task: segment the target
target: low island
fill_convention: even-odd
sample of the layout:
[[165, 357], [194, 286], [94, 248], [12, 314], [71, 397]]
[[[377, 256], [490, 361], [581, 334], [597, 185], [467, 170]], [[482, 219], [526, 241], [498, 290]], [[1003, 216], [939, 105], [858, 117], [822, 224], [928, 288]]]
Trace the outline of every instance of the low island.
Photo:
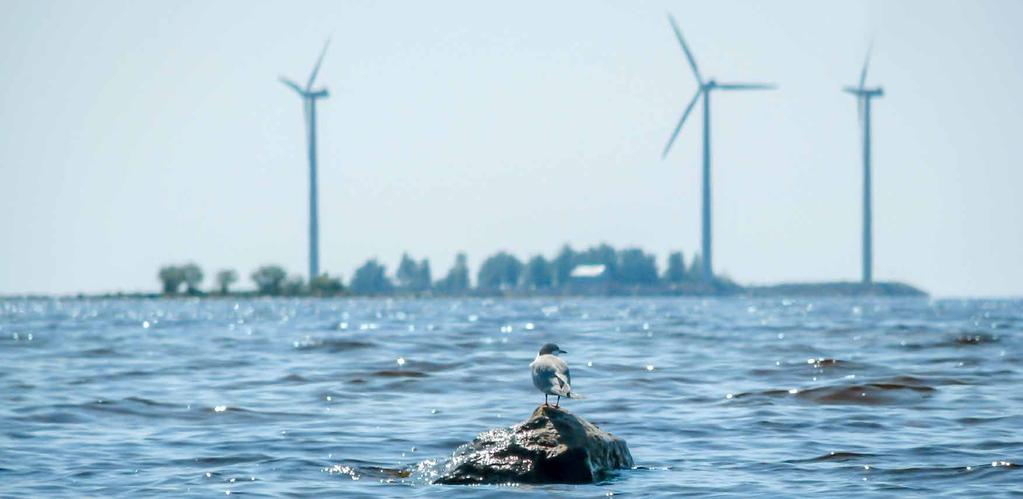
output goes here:
[[793, 297], [926, 297], [926, 292], [909, 284], [898, 282], [852, 282], [848, 281], [774, 284], [770, 285], [740, 285], [723, 273], [707, 274], [698, 253], [687, 263], [681, 252], [671, 252], [662, 271], [659, 267], [656, 256], [638, 248], [616, 249], [605, 243], [579, 251], [565, 244], [553, 259], [538, 254], [524, 261], [505, 251], [500, 251], [484, 259], [477, 269], [475, 279], [470, 279], [469, 260], [465, 253], [458, 253], [452, 266], [441, 278], [435, 278], [428, 259], [417, 260], [404, 252], [393, 275], [376, 257], [369, 259], [355, 270], [349, 280], [338, 274], [322, 273], [307, 279], [275, 264], [263, 265], [249, 272], [252, 288], [238, 290], [239, 273], [233, 269], [218, 269], [213, 276], [213, 284], [204, 286], [205, 272], [197, 263], [172, 264], [161, 266], [156, 274], [160, 289], [152, 292], [118, 292], [78, 297], [127, 298], [220, 297], [242, 298], [258, 296], [311, 297], [356, 296], [383, 297], [549, 297], [594, 296]]

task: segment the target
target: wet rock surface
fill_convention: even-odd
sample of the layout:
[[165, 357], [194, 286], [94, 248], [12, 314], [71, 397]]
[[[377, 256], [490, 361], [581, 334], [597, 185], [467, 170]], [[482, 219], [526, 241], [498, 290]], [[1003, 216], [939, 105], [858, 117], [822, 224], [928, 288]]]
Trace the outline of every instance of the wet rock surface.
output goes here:
[[633, 467], [633, 459], [624, 440], [600, 429], [586, 420], [563, 409], [540, 405], [527, 420], [510, 428], [495, 429], [480, 434], [471, 442], [460, 447], [455, 453], [442, 476], [433, 483], [442, 484], [555, 483], [593, 483], [614, 470]]

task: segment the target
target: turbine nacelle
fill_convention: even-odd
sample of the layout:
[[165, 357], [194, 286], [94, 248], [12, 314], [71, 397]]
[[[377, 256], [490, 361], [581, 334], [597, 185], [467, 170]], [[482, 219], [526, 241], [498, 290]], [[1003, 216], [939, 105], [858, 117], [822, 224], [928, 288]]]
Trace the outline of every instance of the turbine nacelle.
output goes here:
[[870, 88], [863, 88], [851, 87], [847, 86], [843, 88], [844, 92], [861, 97], [881, 97], [885, 94], [882, 87]]
[[321, 89], [314, 91], [305, 93], [305, 97], [312, 99], [326, 98], [329, 97], [329, 93], [327, 89]]
[[282, 76], [278, 79], [284, 84], [306, 99], [317, 99], [329, 97], [329, 92], [325, 88], [314, 90], [303, 89], [294, 82]]

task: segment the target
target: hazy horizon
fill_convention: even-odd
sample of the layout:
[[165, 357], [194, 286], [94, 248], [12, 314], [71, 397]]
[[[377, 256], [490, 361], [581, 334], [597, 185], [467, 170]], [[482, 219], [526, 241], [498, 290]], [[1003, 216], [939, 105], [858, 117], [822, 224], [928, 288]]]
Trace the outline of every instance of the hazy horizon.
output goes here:
[[7, 215], [0, 257], [0, 294], [157, 291], [160, 265], [196, 261], [206, 272], [205, 288], [219, 268], [234, 268], [247, 289], [251, 270], [272, 262], [304, 276], [307, 266], [308, 174], [300, 100], [277, 80], [282, 75], [304, 83], [326, 37], [333, 38], [317, 82], [331, 92], [319, 105], [320, 270], [348, 278], [367, 258], [378, 257], [392, 274], [403, 252], [430, 259], [435, 278], [444, 275], [460, 250], [468, 254], [473, 274], [483, 258], [503, 248], [523, 259], [539, 252], [551, 258], [566, 242], [578, 249], [602, 242], [656, 252], [662, 271], [668, 251], [683, 250], [687, 264], [699, 249], [700, 109], [695, 112], [665, 161], [660, 152], [697, 85], [665, 17], [669, 11], [677, 18], [706, 78], [775, 83], [779, 90], [714, 94], [713, 115], [714, 269], [743, 284], [859, 279], [862, 172], [855, 100], [840, 89], [854, 84], [871, 38], [875, 47], [867, 84], [884, 87], [885, 97], [874, 101], [874, 279], [904, 281], [939, 296], [1023, 296], [1023, 203], [1020, 199], [1023, 67], [1015, 60], [1023, 45], [1023, 3], [1002, 1], [954, 2], [596, 2], [489, 4], [466, 2], [222, 2], [77, 2], [0, 0], [8, 15], [0, 21], [0, 173], [0, 206]]

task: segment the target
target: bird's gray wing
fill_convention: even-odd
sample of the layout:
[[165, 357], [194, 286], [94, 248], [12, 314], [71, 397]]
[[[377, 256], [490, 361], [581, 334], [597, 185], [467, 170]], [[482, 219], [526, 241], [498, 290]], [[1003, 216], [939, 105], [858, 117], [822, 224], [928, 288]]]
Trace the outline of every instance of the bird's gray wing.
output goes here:
[[559, 391], [563, 391], [564, 396], [571, 392], [571, 380], [569, 367], [567, 365], [561, 358], [554, 357], [555, 375], [559, 383]]
[[556, 377], [558, 385], [555, 390], [566, 396], [571, 392], [571, 388], [569, 380], [567, 378], [565, 373], [556, 373]]

